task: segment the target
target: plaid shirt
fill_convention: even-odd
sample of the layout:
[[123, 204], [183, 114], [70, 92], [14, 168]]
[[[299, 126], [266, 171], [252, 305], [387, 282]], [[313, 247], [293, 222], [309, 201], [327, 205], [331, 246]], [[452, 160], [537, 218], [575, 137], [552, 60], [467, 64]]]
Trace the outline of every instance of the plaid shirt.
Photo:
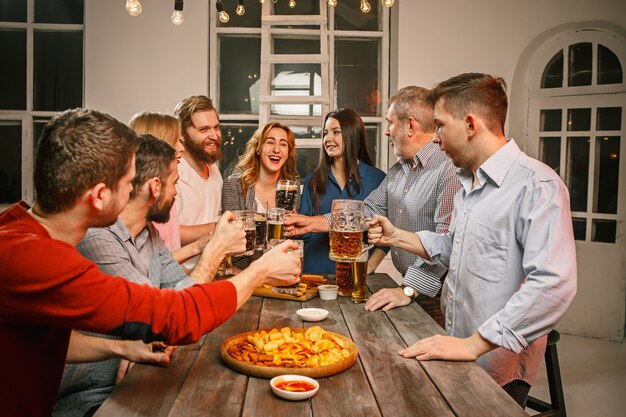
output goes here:
[[[449, 159], [432, 140], [418, 152], [412, 160], [400, 160], [390, 168], [385, 179], [365, 200], [365, 214], [367, 218], [375, 214], [386, 216], [396, 227], [415, 232], [426, 230], [447, 234], [451, 218], [454, 197], [461, 186], [456, 174], [456, 168]], [[404, 275], [403, 283], [430, 297], [436, 296], [441, 287], [441, 279], [447, 270], [439, 265], [429, 265], [416, 255], [400, 249], [391, 248], [393, 265]]]

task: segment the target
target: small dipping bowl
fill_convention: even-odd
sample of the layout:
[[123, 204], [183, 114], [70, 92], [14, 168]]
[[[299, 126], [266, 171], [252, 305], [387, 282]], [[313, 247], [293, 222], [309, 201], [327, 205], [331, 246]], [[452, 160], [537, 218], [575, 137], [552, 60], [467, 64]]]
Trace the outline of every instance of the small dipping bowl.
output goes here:
[[313, 308], [303, 308], [305, 309], [300, 309], [295, 312], [302, 320], [310, 322], [316, 322], [324, 320], [328, 316], [329, 312], [325, 309]]
[[320, 299], [325, 300], [334, 300], [337, 298], [338, 290], [338, 286], [336, 285], [321, 285], [317, 287]]
[[[314, 379], [305, 376], [295, 375], [283, 375], [274, 377], [270, 381], [270, 385], [273, 392], [280, 397], [285, 399], [294, 401], [307, 399], [315, 395], [319, 389], [319, 383]], [[307, 389], [306, 391], [302, 391], [302, 389]]]

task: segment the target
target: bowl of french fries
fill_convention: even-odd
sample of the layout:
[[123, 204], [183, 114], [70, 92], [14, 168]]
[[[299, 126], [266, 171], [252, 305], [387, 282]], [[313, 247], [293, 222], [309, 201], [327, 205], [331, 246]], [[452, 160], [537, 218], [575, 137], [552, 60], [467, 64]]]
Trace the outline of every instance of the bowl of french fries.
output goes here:
[[355, 362], [359, 351], [353, 341], [342, 335], [324, 330], [319, 326], [313, 326], [306, 329], [285, 327], [280, 329], [270, 329], [246, 332], [229, 338], [222, 344], [221, 351], [222, 360], [233, 370], [249, 375], [266, 378], [270, 378], [287, 373], [306, 376], [313, 378], [328, 376], [339, 373], [351, 367]]

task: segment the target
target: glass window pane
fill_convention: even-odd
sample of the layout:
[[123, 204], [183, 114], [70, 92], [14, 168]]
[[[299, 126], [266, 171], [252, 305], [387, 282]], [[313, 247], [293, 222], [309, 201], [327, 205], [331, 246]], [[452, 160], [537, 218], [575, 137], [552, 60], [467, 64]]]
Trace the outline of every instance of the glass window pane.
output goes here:
[[0, 50], [2, 53], [4, 62], [0, 67], [0, 109], [3, 110], [26, 110], [26, 30], [5, 29], [0, 31]]
[[259, 108], [260, 80], [260, 52], [261, 42], [260, 38], [224, 37], [219, 37], [219, 107], [220, 113], [225, 114], [231, 113], [258, 114]]
[[222, 152], [223, 158], [219, 165], [223, 178], [230, 176], [238, 163], [238, 157], [244, 153], [246, 144], [258, 127], [257, 123], [229, 121], [221, 123], [222, 145]]
[[[271, 82], [271, 94], [274, 96], [319, 96], [322, 94], [321, 81], [321, 64], [274, 64], [274, 77]], [[293, 104], [277, 104], [271, 106], [271, 115], [293, 115], [304, 116], [321, 115], [321, 105], [303, 104]]]
[[563, 50], [559, 50], [551, 59], [544, 69], [541, 80], [541, 88], [559, 88], [563, 86]]
[[380, 42], [378, 39], [354, 40], [337, 39], [335, 49], [335, 79], [334, 86], [337, 92], [337, 107], [342, 108], [351, 108], [362, 116], [376, 116], [380, 114], [381, 90], [379, 79], [379, 46]]
[[[278, 15], [320, 15], [320, 1], [302, 0], [280, 0], [273, 3], [273, 14]], [[272, 0], [265, 0], [268, 1]]]
[[0, 0], [0, 21], [5, 22], [27, 22], [27, 1], [5, 0]]
[[337, 5], [334, 9], [335, 17], [335, 29], [342, 30], [380, 31], [380, 9], [378, 0], [368, 0], [372, 10], [368, 13], [364, 13], [359, 10], [359, 1], [355, 0], [350, 2], [342, 1], [338, 1]]
[[591, 108], [583, 108], [581, 109], [568, 109], [567, 130], [570, 131], [589, 131], [591, 128]]
[[615, 84], [622, 83], [623, 77], [622, 67], [617, 56], [609, 49], [602, 45], [598, 45], [598, 84]]
[[597, 130], [621, 130], [621, 119], [622, 107], [611, 107], [609, 108], [597, 108]]
[[612, 220], [592, 220], [592, 235], [591, 240], [595, 242], [615, 243], [616, 239], [616, 221]]
[[591, 85], [592, 77], [592, 43], [577, 43], [579, 44], [570, 45], [569, 50], [569, 86], [582, 86]]
[[[222, 23], [218, 18], [216, 21], [218, 27], [236, 27], [261, 28], [261, 8], [262, 6], [259, 1], [253, 0], [248, 0], [244, 2], [244, 14], [240, 16], [235, 12], [238, 4], [238, 0], [223, 0], [224, 11], [229, 14], [230, 18], [227, 23]], [[210, 7], [215, 7], [215, 1], [211, 0], [210, 2]]]
[[540, 131], [561, 131], [562, 109], [551, 109], [549, 110], [541, 110], [540, 115]]
[[378, 159], [379, 149], [378, 151], [380, 133], [379, 135], [379, 124], [367, 124], [366, 127], [366, 143], [369, 154], [376, 167], [379, 167], [379, 163]]
[[302, 184], [304, 184], [304, 180], [308, 174], [312, 172], [317, 166], [319, 162], [320, 154], [320, 148], [305, 148], [299, 147], [296, 152], [296, 166], [297, 172], [299, 176], [302, 180]]
[[2, 148], [0, 155], [0, 204], [9, 204], [17, 202], [21, 199], [22, 142], [22, 127], [20, 121], [0, 121], [0, 145]]
[[288, 39], [284, 38], [273, 38], [273, 54], [320, 54], [321, 51], [319, 38], [315, 39], [297, 38], [292, 37]]
[[36, 23], [47, 23], [70, 24], [82, 24], [83, 22], [84, 0], [57, 0], [53, 1], [47, 0], [35, 0], [34, 8], [35, 14], [34, 18]]
[[574, 218], [572, 219], [573, 223], [573, 228], [575, 240], [580, 240], [584, 241], [586, 238], [586, 219], [578, 218]]
[[611, 137], [596, 137], [596, 166], [594, 194], [594, 212], [612, 214], [617, 214], [617, 210], [619, 187], [620, 142], [620, 136], [615, 136]]
[[587, 201], [589, 158], [589, 137], [568, 137], [567, 140], [566, 183], [570, 192], [571, 211], [587, 211]]
[[52, 31], [34, 31], [34, 76], [33, 106], [35, 110], [58, 111], [81, 106], [83, 99], [83, 31], [74, 32]]
[[294, 133], [296, 139], [322, 139], [322, 130], [321, 126], [297, 126], [289, 125], [290, 128]]
[[540, 137], [540, 160], [553, 169], [560, 175], [561, 137]]

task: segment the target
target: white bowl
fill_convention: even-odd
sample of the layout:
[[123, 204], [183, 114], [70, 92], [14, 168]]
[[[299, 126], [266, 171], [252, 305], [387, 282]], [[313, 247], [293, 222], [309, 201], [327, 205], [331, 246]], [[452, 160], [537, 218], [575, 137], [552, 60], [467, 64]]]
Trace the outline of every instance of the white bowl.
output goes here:
[[[315, 395], [319, 389], [319, 383], [314, 379], [305, 376], [295, 375], [283, 375], [274, 377], [270, 381], [270, 385], [273, 392], [280, 397], [290, 400], [301, 400], [309, 398]], [[301, 381], [313, 386], [313, 389], [306, 391], [292, 391], [285, 389], [279, 389], [276, 385], [288, 381]]]
[[324, 309], [314, 308], [303, 308], [305, 309], [300, 309], [295, 312], [302, 320], [312, 322], [316, 322], [324, 320], [330, 312]]
[[338, 286], [336, 285], [321, 285], [317, 287], [320, 299], [325, 300], [334, 300], [337, 298], [338, 290]]

